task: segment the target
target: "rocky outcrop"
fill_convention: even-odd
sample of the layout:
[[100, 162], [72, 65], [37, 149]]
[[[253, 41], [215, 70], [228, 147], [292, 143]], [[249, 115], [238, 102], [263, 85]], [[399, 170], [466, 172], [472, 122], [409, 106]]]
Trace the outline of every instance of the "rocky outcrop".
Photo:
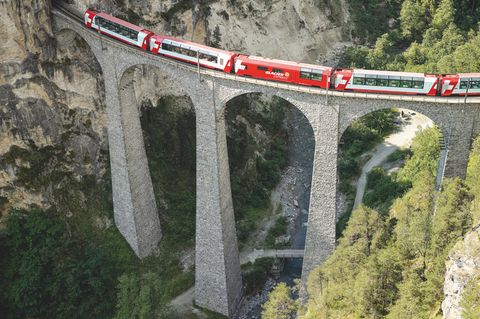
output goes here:
[[464, 240], [456, 244], [449, 254], [449, 259], [446, 265], [447, 269], [445, 276], [444, 290], [445, 298], [442, 304], [443, 318], [450, 319], [461, 319], [463, 310], [460, 305], [465, 288], [474, 277], [480, 275], [480, 227], [477, 226], [476, 229], [466, 235]]
[[85, 42], [75, 34], [66, 32], [54, 36], [52, 32], [50, 3], [46, 0], [16, 1], [0, 2], [0, 77], [0, 169], [0, 197], [8, 199], [0, 209], [7, 212], [11, 207], [26, 208], [35, 205], [46, 208], [52, 204], [51, 192], [60, 186], [53, 180], [42, 187], [34, 187], [40, 177], [53, 173], [68, 172], [78, 179], [86, 175], [103, 176], [107, 162], [106, 121], [105, 109], [103, 105], [103, 82], [98, 65]]
[[329, 52], [336, 49], [347, 38], [349, 15], [346, 1], [316, 0], [252, 0], [217, 0], [211, 1], [203, 0], [197, 1], [185, 0], [149, 1], [127, 0], [123, 1], [74, 0], [70, 1], [80, 12], [89, 7], [101, 9], [148, 28], [155, 32], [181, 37], [185, 39], [216, 46], [230, 50], [268, 57], [315, 63], [322, 62], [329, 57]]

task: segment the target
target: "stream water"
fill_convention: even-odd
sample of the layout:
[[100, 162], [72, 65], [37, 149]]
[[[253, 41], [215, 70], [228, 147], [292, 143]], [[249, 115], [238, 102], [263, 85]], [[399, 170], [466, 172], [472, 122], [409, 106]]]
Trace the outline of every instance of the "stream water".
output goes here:
[[[313, 164], [314, 148], [315, 145], [314, 140], [313, 131], [308, 121], [302, 113], [296, 109], [292, 109], [289, 115], [290, 134], [289, 153], [289, 159], [290, 165], [294, 167], [296, 173], [295, 182], [288, 197], [291, 196], [298, 202], [298, 207], [294, 207], [295, 211], [295, 218], [290, 229], [291, 241], [291, 249], [304, 249], [306, 236], [306, 226], [308, 219], [308, 213], [310, 197], [310, 190]], [[280, 281], [292, 285], [294, 280], [301, 277], [303, 259], [297, 258], [285, 259], [283, 271], [280, 276]]]

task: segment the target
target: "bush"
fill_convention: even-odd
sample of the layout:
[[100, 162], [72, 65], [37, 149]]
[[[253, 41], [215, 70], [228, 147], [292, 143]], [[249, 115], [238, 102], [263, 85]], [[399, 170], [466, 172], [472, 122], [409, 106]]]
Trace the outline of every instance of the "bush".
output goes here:
[[6, 230], [2, 240], [1, 263], [2, 285], [1, 299], [8, 301], [12, 310], [4, 315], [15, 317], [64, 318], [111, 318], [114, 308], [115, 295], [114, 290], [117, 271], [102, 248], [92, 244], [82, 245], [70, 237], [65, 223], [55, 216], [38, 210], [28, 211], [11, 211], [6, 220]]
[[270, 273], [270, 271], [274, 262], [274, 258], [260, 258], [256, 260], [253, 264], [251, 263], [242, 266], [243, 280], [245, 287], [245, 294], [251, 294], [258, 290], [262, 289]]

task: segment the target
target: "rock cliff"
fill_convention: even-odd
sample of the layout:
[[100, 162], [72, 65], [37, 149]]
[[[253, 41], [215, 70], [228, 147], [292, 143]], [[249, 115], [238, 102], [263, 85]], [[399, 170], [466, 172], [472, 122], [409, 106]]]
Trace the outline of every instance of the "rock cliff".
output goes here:
[[450, 319], [461, 319], [463, 310], [461, 306], [462, 297], [466, 287], [474, 277], [480, 275], [480, 227], [476, 227], [476, 229], [466, 235], [464, 240], [456, 244], [448, 256], [447, 269], [445, 276], [444, 290], [445, 298], [442, 304], [443, 318]]
[[[0, 78], [0, 170], [0, 194], [2, 198], [0, 210], [7, 211], [12, 207], [26, 208], [35, 205], [46, 208], [52, 205], [52, 193], [55, 188], [61, 187], [61, 172], [70, 173], [77, 178], [87, 175], [103, 176], [107, 162], [106, 117], [102, 94], [103, 90], [103, 80], [98, 66], [85, 42], [73, 33], [52, 34], [50, 4], [47, 0], [18, 1], [0, 2]], [[59, 179], [44, 178], [52, 173], [57, 173]]]
[[324, 61], [332, 50], [341, 45], [349, 31], [349, 19], [348, 8], [345, 0], [336, 1], [326, 0], [270, 0], [266, 1], [228, 0], [209, 0], [193, 1], [189, 0], [141, 1], [136, 0], [114, 1], [75, 0], [70, 1], [79, 11], [83, 11], [88, 7], [102, 9], [149, 28], [155, 32], [178, 36], [182, 38], [231, 50], [268, 57], [315, 63]]

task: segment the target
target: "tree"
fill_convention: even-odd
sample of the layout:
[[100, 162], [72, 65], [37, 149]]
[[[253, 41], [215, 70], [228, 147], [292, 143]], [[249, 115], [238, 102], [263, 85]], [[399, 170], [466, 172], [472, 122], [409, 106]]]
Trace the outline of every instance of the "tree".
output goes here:
[[117, 305], [117, 313], [114, 319], [137, 319], [172, 318], [173, 315], [168, 307], [161, 302], [163, 283], [156, 273], [148, 272], [143, 274], [135, 273], [126, 273], [119, 277]]
[[395, 244], [404, 259], [408, 260], [415, 259], [419, 261], [422, 266], [423, 275], [426, 268], [426, 256], [430, 246], [431, 234], [431, 217], [433, 213], [433, 206], [434, 178], [427, 172], [417, 175], [417, 180], [415, 181], [411, 190], [406, 193], [403, 198], [396, 200], [391, 209], [391, 218], [394, 219], [396, 224], [394, 229], [395, 239]]
[[460, 304], [462, 308], [462, 319], [474, 319], [478, 318], [478, 314], [480, 313], [480, 275], [477, 275], [470, 280], [467, 285], [463, 293], [461, 302]]
[[408, 39], [419, 39], [422, 33], [426, 27], [425, 15], [425, 11], [421, 4], [414, 0], [404, 0], [400, 14], [401, 27], [403, 36]]
[[73, 240], [66, 229], [65, 223], [54, 215], [37, 210], [29, 211], [11, 211], [6, 220], [6, 235], [3, 239], [3, 259], [1, 272], [9, 279], [2, 289], [8, 300], [17, 310], [18, 314], [14, 317], [45, 318], [110, 318], [113, 312], [114, 294], [114, 284], [117, 274], [116, 270], [105, 255], [101, 248], [94, 245], [83, 245]]
[[432, 27], [438, 29], [436, 30], [442, 31], [449, 26], [454, 23], [455, 9], [453, 4], [453, 0], [441, 0], [440, 4], [435, 13], [432, 22]]
[[280, 283], [269, 293], [268, 300], [262, 307], [262, 319], [289, 319], [294, 318], [297, 310], [298, 306], [297, 302], [293, 300], [292, 295], [292, 289], [284, 283]]
[[473, 222], [476, 226], [480, 221], [480, 137], [477, 137], [474, 142], [470, 156], [469, 163], [467, 169], [466, 184], [469, 188], [473, 196], [472, 209], [472, 214]]
[[406, 163], [403, 169], [399, 172], [398, 177], [399, 181], [411, 182], [417, 179], [420, 172], [425, 171], [431, 174], [431, 176], [436, 176], [437, 167], [440, 154], [440, 144], [439, 142], [441, 134], [438, 128], [428, 128], [416, 134], [411, 147], [413, 155]]
[[465, 234], [471, 225], [471, 215], [469, 211], [469, 207], [471, 199], [466, 188], [464, 187], [463, 182], [458, 178], [453, 179], [446, 179], [443, 183], [443, 188], [436, 198], [436, 213], [433, 218], [432, 229], [432, 250], [435, 256], [443, 256], [455, 242]]
[[443, 57], [439, 60], [438, 65], [438, 70], [445, 73], [468, 72], [480, 72], [480, 34], [470, 33], [469, 39], [466, 43], [462, 45], [457, 47], [455, 51], [451, 54]]
[[402, 281], [402, 266], [398, 254], [393, 247], [381, 250], [370, 256], [369, 260], [366, 265], [356, 279], [354, 290], [357, 306], [357, 312], [360, 317], [366, 317], [379, 318], [388, 314], [390, 308], [395, 302], [398, 297], [398, 292], [397, 285]]

